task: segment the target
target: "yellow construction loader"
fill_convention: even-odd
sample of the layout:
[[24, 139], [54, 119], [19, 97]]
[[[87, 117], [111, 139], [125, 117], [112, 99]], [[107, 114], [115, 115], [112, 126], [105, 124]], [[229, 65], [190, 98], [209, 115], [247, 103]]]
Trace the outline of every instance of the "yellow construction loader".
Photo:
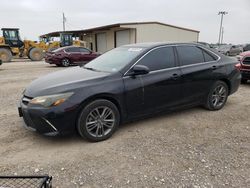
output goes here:
[[29, 40], [25, 40], [23, 41], [20, 39], [19, 30], [18, 28], [2, 28], [3, 36], [4, 37], [0, 37], [0, 58], [3, 62], [7, 62], [11, 61], [12, 57], [15, 56], [23, 57], [26, 56], [32, 60], [33, 61], [41, 61], [44, 55], [44, 52], [48, 50], [48, 48], [56, 47], [59, 44], [55, 43], [51, 43], [53, 44], [48, 45], [44, 42], [43, 41], [39, 42]]
[[71, 33], [61, 33], [60, 37], [60, 41], [48, 41], [45, 37], [45, 39], [38, 42], [29, 40], [25, 40], [23, 41], [20, 39], [19, 30], [18, 28], [2, 28], [3, 35], [0, 39], [0, 60], [2, 60], [2, 62], [9, 62], [12, 60], [13, 56], [20, 57], [24, 57], [26, 56], [33, 61], [39, 61], [43, 59], [45, 52], [54, 49], [65, 46], [75, 45], [76, 46], [86, 46], [86, 43], [83, 41], [73, 41]]
[[60, 47], [71, 46], [77, 46], [86, 47], [87, 45], [85, 41], [78, 40], [74, 39], [73, 34], [74, 33], [63, 32], [59, 34], [61, 35], [60, 36], [59, 41], [52, 41], [50, 37], [43, 36], [40, 40], [46, 42], [44, 43], [49, 44], [48, 51], [53, 50]]

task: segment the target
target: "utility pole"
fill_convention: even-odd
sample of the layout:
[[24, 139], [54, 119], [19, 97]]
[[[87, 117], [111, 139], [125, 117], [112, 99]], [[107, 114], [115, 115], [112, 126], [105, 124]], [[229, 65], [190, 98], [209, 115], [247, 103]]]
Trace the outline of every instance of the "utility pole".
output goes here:
[[63, 12], [63, 30], [65, 33], [65, 26], [66, 18]]
[[221, 41], [220, 44], [223, 44], [223, 40], [224, 32], [224, 27], [222, 27], [221, 37]]
[[221, 20], [220, 24], [219, 37], [218, 44], [222, 43], [221, 42], [222, 32], [223, 18], [224, 16], [225, 15], [229, 13], [225, 11], [221, 11], [217, 14], [220, 15], [221, 15]]

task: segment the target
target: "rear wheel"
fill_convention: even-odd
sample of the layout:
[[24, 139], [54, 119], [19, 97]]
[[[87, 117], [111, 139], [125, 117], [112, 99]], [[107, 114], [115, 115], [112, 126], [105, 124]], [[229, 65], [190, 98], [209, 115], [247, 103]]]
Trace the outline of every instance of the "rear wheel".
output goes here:
[[111, 102], [107, 100], [103, 100], [101, 99], [92, 102], [83, 109], [79, 117], [77, 127], [78, 132], [82, 137], [86, 138], [91, 141], [95, 142], [105, 140], [112, 136], [118, 126], [120, 122], [120, 114], [116, 106]]
[[5, 48], [0, 48], [0, 58], [2, 61], [3, 62], [10, 62], [12, 59], [12, 54], [10, 50]]
[[70, 60], [66, 58], [64, 58], [61, 62], [62, 66], [66, 67], [70, 66]]
[[30, 50], [29, 51], [28, 57], [33, 61], [41, 61], [43, 59], [44, 55], [43, 51], [41, 50], [43, 49], [37, 48], [33, 48]]
[[228, 91], [228, 87], [226, 83], [222, 81], [218, 81], [214, 83], [214, 84], [211, 88], [206, 100], [205, 106], [207, 109], [212, 111], [219, 110], [224, 107], [225, 104], [227, 100], [229, 92]]

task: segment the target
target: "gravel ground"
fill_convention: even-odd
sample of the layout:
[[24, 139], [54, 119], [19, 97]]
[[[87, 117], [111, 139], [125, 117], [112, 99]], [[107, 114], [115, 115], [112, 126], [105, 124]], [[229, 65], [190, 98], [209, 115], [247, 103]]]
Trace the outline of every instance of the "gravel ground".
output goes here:
[[0, 175], [15, 175], [48, 174], [53, 176], [53, 186], [58, 187], [152, 187], [250, 187], [250, 100], [249, 102], [250, 85], [242, 85], [237, 93], [229, 97], [227, 105], [219, 112], [209, 112], [199, 107], [167, 114], [160, 115], [156, 117], [138, 121], [124, 125], [108, 140], [100, 143], [90, 143], [75, 135], [67, 137], [45, 137], [24, 129], [22, 119], [17, 116], [17, 104], [23, 90], [31, 81], [40, 76], [62, 69], [54, 66], [48, 65], [43, 62], [32, 62], [28, 61], [7, 63], [0, 66], [0, 103], [1, 107], [0, 112]]

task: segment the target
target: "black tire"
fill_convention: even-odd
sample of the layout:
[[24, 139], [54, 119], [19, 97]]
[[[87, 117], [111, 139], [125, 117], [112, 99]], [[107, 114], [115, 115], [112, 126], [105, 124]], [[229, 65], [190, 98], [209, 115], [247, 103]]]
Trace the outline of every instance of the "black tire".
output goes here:
[[228, 52], [226, 52], [226, 56], [230, 56], [230, 53]]
[[[78, 119], [77, 126], [78, 133], [79, 133], [81, 137], [85, 138], [90, 141], [95, 142], [102, 141], [107, 139], [110, 138], [120, 124], [120, 114], [116, 106], [111, 102], [107, 100], [102, 99], [98, 99], [88, 104], [82, 111]], [[88, 122], [89, 124], [87, 128], [87, 126]], [[95, 118], [95, 117], [99, 117], [100, 118]]]
[[[206, 98], [205, 105], [204, 105], [206, 109], [213, 111], [219, 110], [223, 108], [227, 101], [228, 96], [229, 92], [229, 91], [228, 87], [226, 83], [222, 81], [216, 81], [211, 88]], [[219, 89], [221, 91], [221, 95], [219, 92]], [[222, 87], [223, 89], [222, 91], [221, 89]]]
[[6, 48], [0, 48], [0, 58], [2, 61], [3, 62], [10, 62], [12, 59], [12, 54], [10, 50]]
[[71, 64], [69, 59], [65, 58], [63, 60], [62, 58], [61, 64], [63, 67], [67, 67], [71, 65], [69, 64]]
[[43, 49], [37, 48], [33, 48], [30, 50], [29, 51], [28, 57], [33, 61], [40, 61], [44, 58], [44, 54], [42, 50]]
[[248, 80], [246, 79], [241, 79], [241, 84], [247, 84]]

